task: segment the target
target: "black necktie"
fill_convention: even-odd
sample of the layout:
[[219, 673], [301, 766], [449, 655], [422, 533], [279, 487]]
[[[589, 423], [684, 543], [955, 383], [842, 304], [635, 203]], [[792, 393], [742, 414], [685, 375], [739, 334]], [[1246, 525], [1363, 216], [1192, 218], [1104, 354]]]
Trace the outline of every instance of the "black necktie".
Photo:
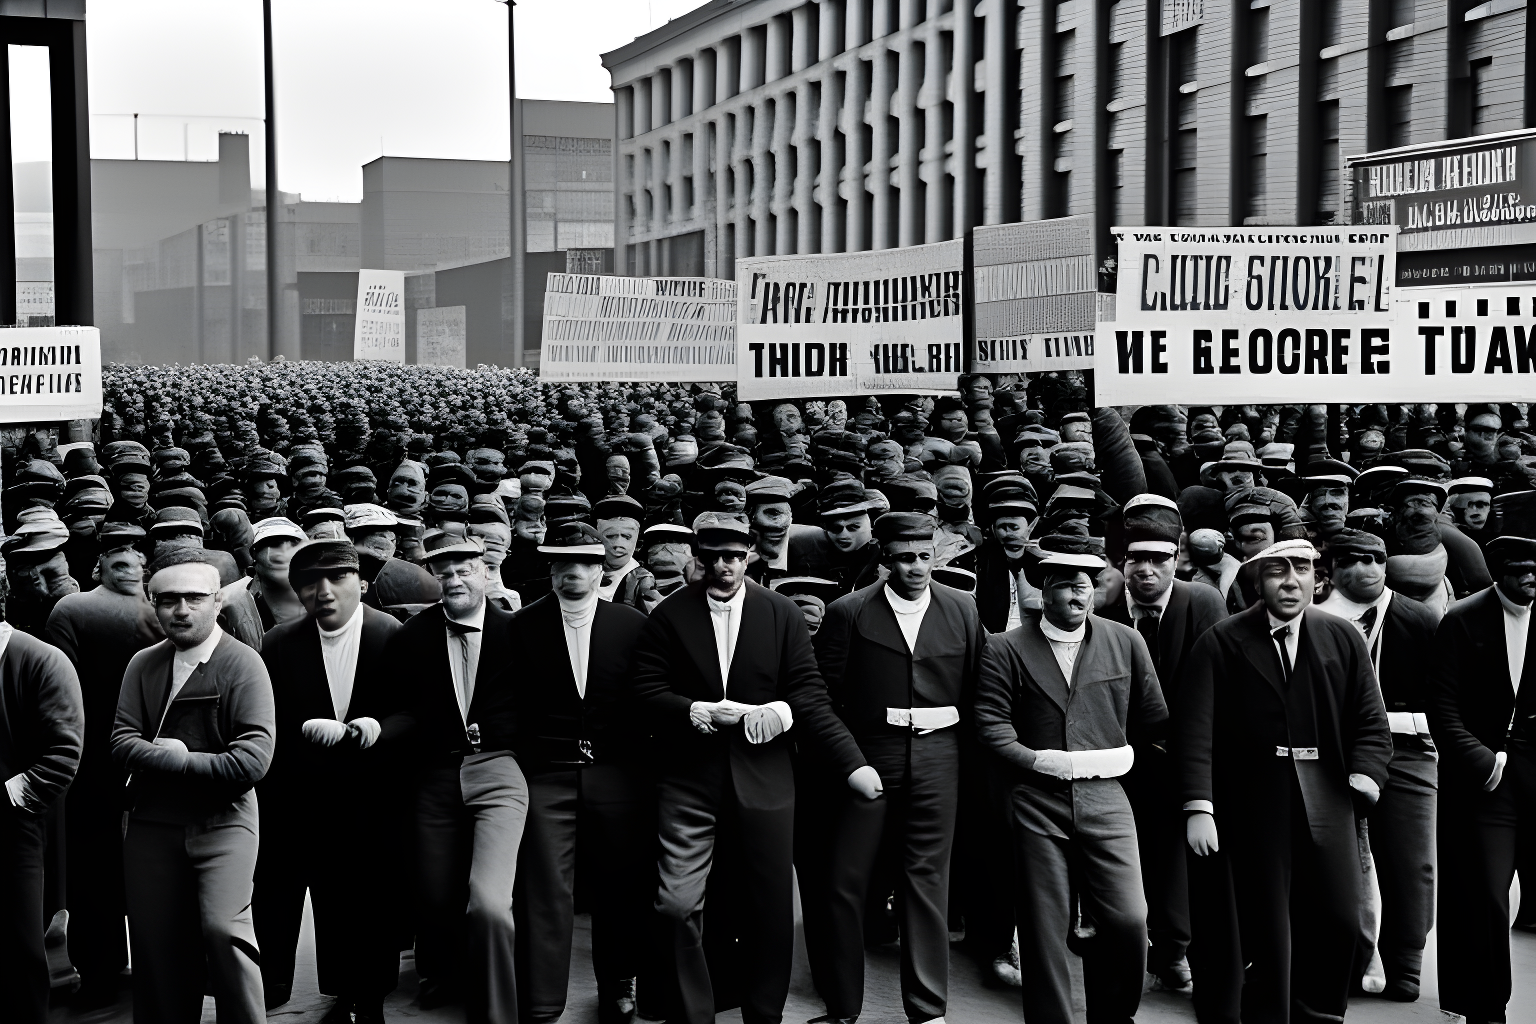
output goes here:
[[1155, 668], [1157, 668], [1158, 658], [1158, 634], [1160, 618], [1157, 614], [1148, 612], [1137, 619], [1136, 628], [1143, 638], [1147, 646]]
[[1357, 621], [1363, 633], [1369, 637], [1378, 615], [1378, 607], [1373, 605], [1364, 612]]
[[1291, 678], [1293, 669], [1286, 641], [1291, 632], [1291, 626], [1287, 624], [1273, 630], [1271, 634], [1278, 647], [1283, 670], [1284, 681], [1288, 684]]

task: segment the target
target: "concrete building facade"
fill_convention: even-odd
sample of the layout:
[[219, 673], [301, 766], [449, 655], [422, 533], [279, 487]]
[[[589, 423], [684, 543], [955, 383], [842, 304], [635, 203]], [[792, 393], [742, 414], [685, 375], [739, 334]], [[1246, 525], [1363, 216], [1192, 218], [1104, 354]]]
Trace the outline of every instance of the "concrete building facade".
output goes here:
[[614, 89], [616, 243], [621, 273], [733, 276], [736, 256], [878, 249], [955, 238], [974, 225], [1092, 214], [1103, 257], [1112, 225], [1298, 225], [1342, 223], [1348, 215], [1343, 156], [1415, 143], [1497, 132], [1536, 125], [1536, 23], [1522, 0], [841, 0], [715, 0], [604, 56]]

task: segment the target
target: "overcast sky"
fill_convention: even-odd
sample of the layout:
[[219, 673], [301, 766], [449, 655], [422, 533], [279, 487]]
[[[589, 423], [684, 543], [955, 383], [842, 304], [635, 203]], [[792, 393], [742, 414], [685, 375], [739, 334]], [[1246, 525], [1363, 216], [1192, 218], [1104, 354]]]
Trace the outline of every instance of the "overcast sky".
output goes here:
[[[383, 154], [504, 160], [508, 158], [506, 7], [495, 0], [273, 0], [281, 188], [313, 200], [361, 200], [361, 165]], [[219, 128], [252, 134], [253, 181], [261, 178], [262, 45], [260, 0], [89, 0], [87, 27], [93, 156], [123, 158], [134, 156], [133, 113], [139, 113], [139, 157], [146, 159], [213, 159]], [[518, 94], [527, 98], [610, 102], [609, 80], [598, 56], [701, 4], [704, 0], [520, 0], [517, 6]], [[28, 159], [28, 144], [18, 137], [15, 159]]]

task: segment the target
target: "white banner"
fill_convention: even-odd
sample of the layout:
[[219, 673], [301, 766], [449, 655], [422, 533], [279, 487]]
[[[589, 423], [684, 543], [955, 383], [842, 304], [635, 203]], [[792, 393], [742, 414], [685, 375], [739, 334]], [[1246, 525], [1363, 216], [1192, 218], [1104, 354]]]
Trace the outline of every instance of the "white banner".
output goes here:
[[1374, 388], [1368, 393], [1371, 401], [1438, 402], [1529, 402], [1536, 398], [1536, 283], [1431, 288], [1408, 288], [1397, 291], [1398, 320], [1393, 332], [1393, 374], [1413, 381], [1411, 397], [1378, 399]]
[[367, 360], [405, 362], [404, 272], [364, 269], [359, 271], [353, 358], [358, 361]]
[[732, 281], [698, 278], [646, 278], [550, 273], [547, 280], [539, 373], [544, 380], [579, 381], [613, 380], [687, 382], [732, 381], [736, 379], [736, 284]]
[[1093, 256], [1092, 217], [1086, 215], [1048, 220], [977, 227], [972, 236], [975, 314], [972, 371], [991, 373], [1016, 373], [1084, 369], [1094, 366], [1094, 345], [1098, 303], [1097, 274]]
[[0, 423], [29, 423], [100, 417], [103, 409], [103, 388], [99, 329], [93, 327], [67, 326], [59, 327], [23, 327], [0, 330]]
[[1144, 404], [1148, 402], [1215, 404], [1419, 400], [1387, 397], [1382, 391], [1406, 382], [1402, 349], [1393, 350], [1396, 227], [1370, 229], [1114, 228], [1119, 241], [1117, 318], [1100, 326], [1095, 365], [1094, 400], [1097, 405]]
[[895, 392], [938, 393], [956, 390], [963, 365], [963, 239], [897, 249], [841, 254], [738, 258], [736, 275], [743, 286], [738, 302], [738, 396], [743, 400], [826, 397]]
[[449, 366], [462, 369], [466, 367], [467, 332], [466, 327], [466, 305], [417, 308], [417, 364]]

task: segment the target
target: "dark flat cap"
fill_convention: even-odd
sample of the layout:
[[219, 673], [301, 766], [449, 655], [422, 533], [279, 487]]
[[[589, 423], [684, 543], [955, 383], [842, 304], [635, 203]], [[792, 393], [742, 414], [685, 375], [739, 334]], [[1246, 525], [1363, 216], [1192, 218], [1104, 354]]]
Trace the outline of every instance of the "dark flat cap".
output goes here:
[[538, 552], [547, 556], [552, 560], [593, 564], [604, 561], [606, 551], [593, 526], [578, 520], [568, 520], [550, 529], [543, 544], [538, 545]]
[[880, 516], [873, 524], [873, 537], [876, 542], [932, 540], [937, 523], [933, 516], [915, 512], [898, 512], [892, 511]]
[[337, 538], [309, 540], [295, 549], [290, 556], [289, 569], [290, 583], [296, 588], [314, 582], [322, 577], [334, 574], [360, 571], [359, 557], [355, 548], [349, 540]]
[[645, 511], [643, 505], [634, 498], [627, 495], [612, 495], [601, 498], [592, 508], [592, 516], [595, 521], [618, 519], [630, 519], [638, 522], [643, 519]]

